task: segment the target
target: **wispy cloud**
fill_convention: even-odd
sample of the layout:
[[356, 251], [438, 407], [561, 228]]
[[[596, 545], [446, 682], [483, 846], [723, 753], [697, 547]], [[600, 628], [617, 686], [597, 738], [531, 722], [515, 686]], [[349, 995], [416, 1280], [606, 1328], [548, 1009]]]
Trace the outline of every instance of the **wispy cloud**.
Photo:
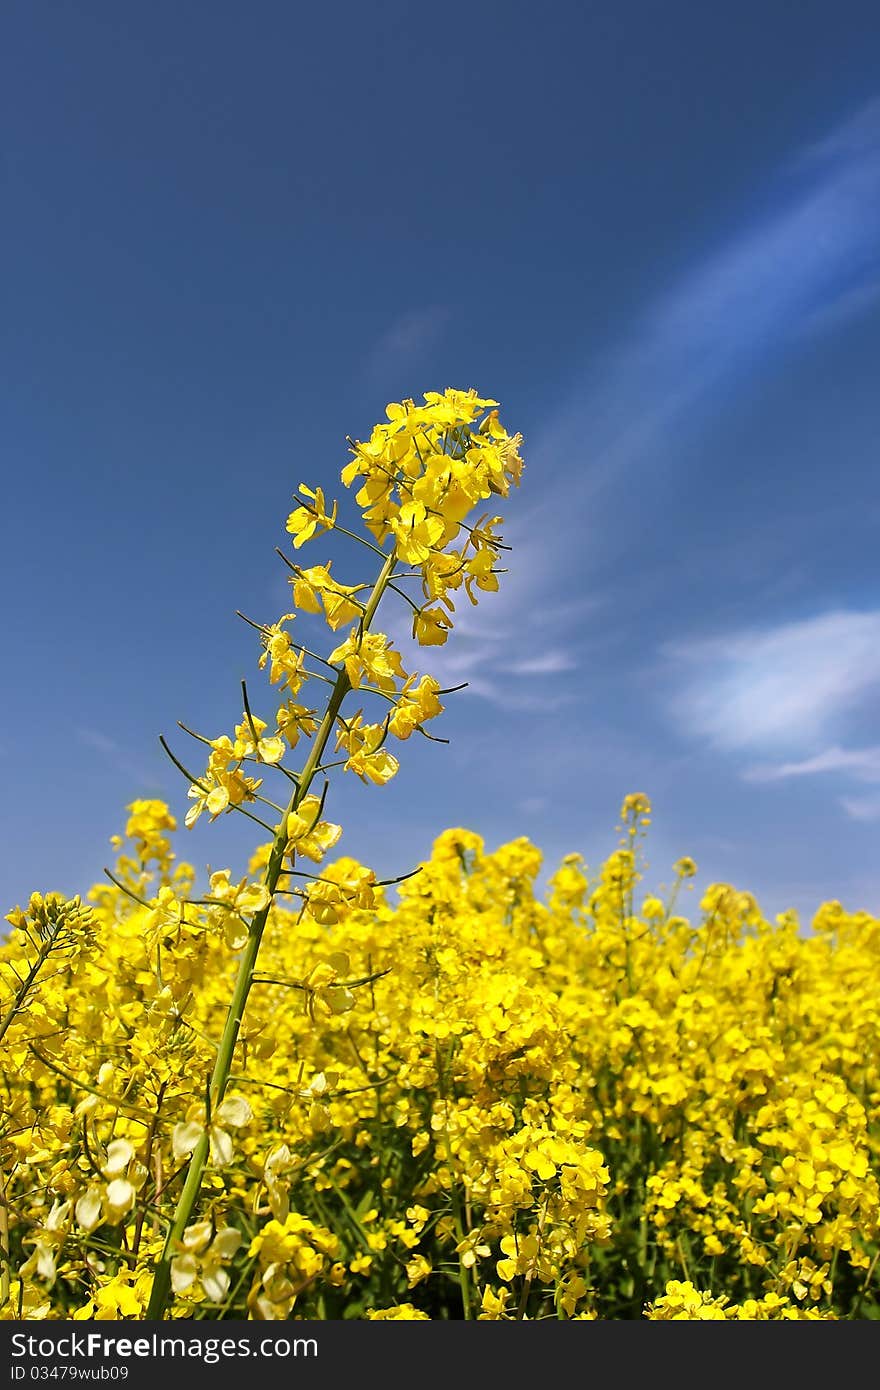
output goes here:
[[557, 649], [551, 649], [537, 654], [532, 657], [512, 663], [504, 669], [512, 674], [522, 676], [539, 676], [556, 674], [576, 669], [578, 664], [570, 653]]
[[[534, 698], [527, 685], [549, 674], [563, 679], [580, 666], [595, 600], [561, 618], [565, 585], [582, 590], [592, 554], [602, 556], [605, 534], [621, 534], [606, 526], [596, 497], [603, 487], [645, 465], [661, 466], [684, 416], [698, 422], [721, 390], [761, 370], [771, 355], [870, 306], [880, 280], [880, 106], [878, 100], [824, 138], [796, 154], [762, 198], [761, 211], [700, 259], [632, 321], [616, 348], [605, 352], [601, 367], [588, 369], [565, 407], [527, 442], [524, 493], [539, 498], [522, 512], [520, 499], [510, 499], [517, 523], [507, 529], [514, 548], [502, 589], [456, 626], [456, 642], [431, 654], [446, 683], [468, 679], [473, 692], [513, 710]], [[798, 630], [758, 633], [759, 648], [749, 647], [753, 634], [693, 647], [696, 663], [712, 659], [726, 674], [719, 691], [684, 700], [697, 728], [724, 746], [751, 747], [806, 738], [875, 678], [878, 660], [868, 648], [875, 641], [877, 617], [837, 613]], [[410, 336], [436, 332], [431, 312], [402, 319], [383, 341], [388, 352], [405, 354]], [[784, 671], [789, 651], [799, 664], [789, 680]]]
[[125, 748], [101, 730], [85, 726], [78, 726], [75, 730], [76, 737], [81, 744], [96, 751], [112, 765], [116, 770], [132, 780], [134, 787], [141, 789], [155, 784], [155, 774], [151, 775], [137, 760], [131, 758]]
[[534, 454], [551, 471], [554, 458], [571, 458], [573, 449], [584, 458], [582, 490], [588, 498], [627, 468], [655, 461], [664, 442], [686, 411], [692, 420], [735, 380], [754, 373], [806, 334], [831, 329], [877, 302], [880, 253], [880, 98], [800, 152], [778, 174], [775, 187], [763, 192], [761, 212], [747, 219], [726, 242], [709, 252], [632, 322], [616, 350], [604, 353], [602, 367], [589, 369], [567, 405], [547, 427]]
[[[744, 629], [721, 636], [667, 645], [662, 654], [671, 690], [668, 711], [684, 737], [698, 739], [724, 755], [763, 754], [763, 761], [746, 765], [739, 773], [746, 782], [770, 784], [823, 776], [843, 783], [880, 784], [880, 743], [847, 746], [847, 737], [871, 722], [880, 688], [880, 612], [836, 611], [805, 620], [769, 627]], [[866, 821], [880, 817], [880, 796], [865, 795], [839, 794], [838, 803], [853, 820]]]
[[880, 307], [880, 277], [844, 290], [835, 298], [815, 310], [808, 319], [804, 328], [819, 335], [831, 331], [847, 322], [868, 314]]
[[880, 685], [880, 612], [836, 611], [808, 619], [767, 628], [750, 628], [718, 636], [665, 645], [664, 654], [675, 690], [670, 708], [681, 728], [725, 750], [794, 751], [814, 758], [816, 742], [824, 742]]
[[747, 769], [743, 776], [750, 781], [774, 781], [826, 773], [843, 773], [865, 782], [880, 782], [880, 745], [859, 749], [845, 749], [835, 745], [813, 756], [797, 761], [759, 765]]
[[364, 366], [365, 377], [378, 386], [386, 381], [391, 382], [403, 371], [424, 357], [440, 340], [451, 317], [450, 309], [440, 306], [430, 306], [425, 308], [404, 312], [380, 335], [368, 353]]
[[81, 743], [98, 751], [107, 756], [118, 756], [122, 751], [114, 740], [98, 730], [85, 727], [77, 727], [76, 732], [77, 737]]
[[876, 154], [880, 124], [880, 98], [873, 98], [821, 139], [807, 145], [793, 161], [794, 168], [809, 168], [822, 165], [834, 166]]
[[[523, 614], [517, 622], [515, 602], [502, 591], [484, 596], [480, 610], [455, 618], [455, 630], [448, 646], [416, 650], [404, 620], [386, 624], [394, 642], [408, 654], [403, 663], [409, 669], [423, 661], [444, 687], [466, 682], [470, 692], [510, 712], [544, 711], [549, 714], [576, 698], [560, 679], [574, 674], [581, 668], [576, 652], [541, 646], [540, 641], [561, 633], [558, 620], [542, 621], [540, 635], [536, 632], [537, 620]], [[530, 653], [511, 663], [510, 653], [517, 650]]]
[[[403, 652], [406, 670], [427, 668], [446, 687], [466, 681], [470, 692], [509, 712], [545, 711], [548, 715], [573, 701], [593, 620], [606, 603], [602, 594], [559, 594], [559, 559], [551, 532], [545, 524], [524, 526], [521, 521], [501, 528], [510, 548], [501, 562], [505, 569], [498, 592], [481, 594], [478, 606], [471, 606], [462, 590], [455, 594], [454, 630], [447, 645], [418, 649], [411, 639], [411, 614], [402, 606], [397, 618], [385, 617], [386, 629]], [[517, 499], [507, 499], [514, 508]]]
[[863, 822], [871, 822], [880, 819], [880, 796], [844, 796], [839, 799], [840, 804], [852, 820]]

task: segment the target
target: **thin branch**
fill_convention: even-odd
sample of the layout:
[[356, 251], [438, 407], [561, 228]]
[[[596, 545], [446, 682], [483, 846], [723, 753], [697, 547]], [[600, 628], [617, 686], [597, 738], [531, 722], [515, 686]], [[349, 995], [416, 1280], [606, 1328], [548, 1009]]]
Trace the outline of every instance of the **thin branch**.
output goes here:
[[238, 812], [259, 825], [271, 835], [276, 833], [277, 828], [269, 824], [239, 804], [231, 803], [227, 809]]
[[[159, 740], [162, 747], [170, 759], [178, 769], [187, 779], [190, 783], [206, 793], [210, 791], [209, 787], [190, 773], [174, 754], [165, 740], [164, 736], [160, 735]], [[198, 735], [193, 735], [202, 741], [209, 742], [208, 740], [202, 740], [202, 736]]]
[[[272, 984], [295, 989], [308, 993], [314, 993], [316, 989], [303, 981], [280, 977], [274, 977], [255, 974], [253, 978], [254, 983]], [[372, 983], [391, 973], [391, 967], [379, 972], [352, 980], [340, 980], [321, 987], [322, 989], [353, 988]]]
[[137, 1107], [116, 1098], [108, 1097], [88, 1083], [78, 1079], [50, 1060], [31, 1043], [28, 1050], [46, 1067], [76, 1087], [96, 1096], [105, 1103], [116, 1109], [125, 1111], [130, 1114], [141, 1123], [145, 1124], [149, 1127], [153, 1120], [153, 1116]]
[[[239, 764], [248, 763], [261, 768], [273, 768], [298, 785], [298, 779], [296, 775], [280, 763], [268, 763], [264, 759], [247, 755], [237, 760]], [[177, 720], [178, 727], [196, 740], [213, 749], [215, 743], [186, 726], [182, 721]], [[255, 799], [263, 801], [277, 810], [281, 809], [265, 798], [256, 795]], [[254, 730], [252, 725], [252, 735]]]
[[416, 731], [430, 741], [437, 742], [443, 744], [449, 744], [451, 740], [428, 733], [421, 724], [415, 726]]
[[403, 882], [416, 876], [424, 871], [424, 865], [419, 865], [413, 870], [394, 878], [383, 880], [377, 880], [375, 886], [381, 887], [386, 886], [391, 886]]
[[241, 686], [245, 715], [250, 729], [255, 749], [258, 749], [259, 741], [259, 737], [251, 710], [248, 697], [246, 679], [241, 679]]
[[416, 604], [404, 590], [400, 589], [393, 583], [389, 583], [388, 587], [391, 589], [406, 601], [416, 613], [420, 613], [421, 609], [419, 605]]
[[[296, 643], [291, 643], [291, 648], [302, 652], [307, 656], [322, 663], [338, 674], [338, 667], [302, 644]], [[236, 615], [257, 631], [264, 635], [271, 630], [269, 625], [259, 623], [249, 617], [239, 610], [236, 610]], [[314, 673], [304, 673], [310, 677]]]
[[284, 553], [278, 546], [274, 547], [275, 552], [289, 569], [295, 573], [298, 573], [298, 568]]

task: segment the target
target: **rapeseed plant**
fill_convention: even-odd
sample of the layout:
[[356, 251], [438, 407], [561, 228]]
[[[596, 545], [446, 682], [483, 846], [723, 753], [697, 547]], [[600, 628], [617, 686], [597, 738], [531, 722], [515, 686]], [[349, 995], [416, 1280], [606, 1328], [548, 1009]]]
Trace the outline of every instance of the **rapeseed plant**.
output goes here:
[[[355, 487], [378, 574], [366, 583], [341, 583], [328, 560], [303, 569], [295, 557], [342, 528], [338, 503], [303, 485], [288, 521], [291, 613], [259, 623], [260, 663], [279, 704], [273, 721], [258, 717], [243, 686], [241, 721], [221, 737], [194, 736], [205, 751], [205, 770], [188, 776], [188, 820], [239, 813], [262, 832], [245, 872], [217, 870], [199, 895], [192, 866], [175, 858], [176, 817], [162, 801], [134, 801], [112, 872], [83, 905], [48, 894], [9, 914], [12, 932], [0, 951], [1, 1317], [35, 1319], [237, 1318], [791, 1320], [877, 1316], [880, 920], [828, 902], [805, 934], [791, 913], [767, 922], [750, 893], [710, 884], [689, 917], [681, 909], [698, 869], [689, 857], [676, 862], [670, 891], [642, 893], [642, 843], [652, 808], [641, 792], [624, 800], [619, 848], [593, 871], [573, 852], [537, 894], [541, 852], [523, 837], [490, 852], [472, 830], [446, 829], [416, 873], [393, 885], [337, 850], [343, 829], [329, 818], [329, 772], [340, 769], [380, 787], [397, 773], [399, 746], [441, 715], [446, 693], [430, 675], [411, 673], [375, 619], [389, 594], [406, 603], [421, 646], [448, 640], [461, 591], [472, 602], [499, 585], [500, 518], [470, 512], [520, 481], [519, 437], [504, 432], [492, 401], [452, 390], [388, 408], [388, 421], [352, 447], [343, 483]], [[296, 612], [323, 616], [334, 637], [324, 658], [297, 642]]]

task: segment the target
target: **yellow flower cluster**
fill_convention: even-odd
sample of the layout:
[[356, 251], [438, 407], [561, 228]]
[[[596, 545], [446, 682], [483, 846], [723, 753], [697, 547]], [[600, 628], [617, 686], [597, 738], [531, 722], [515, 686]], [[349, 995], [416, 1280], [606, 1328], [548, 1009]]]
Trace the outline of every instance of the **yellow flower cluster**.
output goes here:
[[710, 1292], [696, 1290], [690, 1281], [671, 1280], [667, 1283], [665, 1293], [648, 1306], [646, 1316], [650, 1320], [833, 1320], [833, 1314], [819, 1311], [813, 1306], [804, 1307], [792, 1302], [789, 1298], [770, 1293], [761, 1299], [747, 1299], [741, 1304], [732, 1304], [724, 1294], [714, 1298]]
[[[172, 1251], [170, 1317], [185, 1317], [764, 1320], [859, 1318], [877, 1313], [880, 920], [827, 903], [805, 931], [790, 913], [768, 922], [749, 893], [710, 884], [690, 917], [679, 909], [697, 866], [682, 858], [665, 892], [641, 894], [641, 838], [650, 810], [645, 797], [627, 798], [621, 847], [594, 871], [570, 854], [538, 893], [541, 853], [523, 838], [489, 852], [473, 831], [445, 831], [419, 872], [391, 893], [351, 858], [328, 863], [301, 899], [275, 895], [225, 1098], [210, 1111], [204, 1095], [241, 942], [232, 928], [244, 889], [233, 874], [216, 874], [205, 900], [186, 898], [193, 871], [172, 859], [173, 819], [160, 802], [134, 804], [116, 878], [136, 887], [140, 903], [114, 884], [96, 889], [88, 914], [51, 896], [10, 915], [12, 932], [0, 955], [3, 1318], [141, 1318], [181, 1186], [182, 1162], [204, 1136], [209, 1149], [200, 1207]], [[313, 799], [286, 824], [292, 842], [324, 851], [333, 837]], [[14, 1006], [28, 980], [26, 1008]]]
[[[417, 731], [431, 739], [424, 726], [443, 712], [439, 683], [430, 675], [409, 674], [387, 634], [370, 628], [381, 598], [392, 588], [411, 611], [413, 636], [421, 646], [444, 643], [453, 625], [454, 592], [462, 588], [473, 605], [480, 593], [498, 590], [499, 516], [465, 520], [473, 509], [493, 495], [505, 496], [521, 479], [520, 435], [510, 436], [499, 421], [496, 401], [451, 388], [426, 394], [422, 407], [409, 400], [387, 406], [388, 423], [375, 426], [367, 442], [350, 441], [352, 460], [340, 473], [346, 488], [359, 481], [356, 497], [363, 521], [379, 546], [341, 526], [338, 503], [328, 505], [322, 489], [301, 485], [297, 507], [286, 520], [295, 550], [333, 530], [353, 538], [386, 561], [376, 583], [343, 584], [331, 573], [332, 561], [305, 568], [288, 560], [294, 609], [270, 623], [256, 623], [263, 646], [258, 665], [284, 696], [271, 726], [247, 709], [233, 736], [196, 737], [210, 749], [204, 773], [190, 775], [188, 827], [206, 811], [211, 819], [235, 809], [253, 815], [254, 803], [273, 804], [263, 790], [264, 777], [249, 775], [249, 763], [261, 770], [281, 767], [285, 755], [303, 740], [324, 744], [318, 712], [298, 699], [305, 685], [316, 680], [330, 683], [327, 668], [346, 683], [337, 687], [341, 697], [354, 690], [382, 706], [382, 717], [365, 721], [363, 709], [345, 716], [337, 706], [330, 727], [344, 768], [366, 782], [383, 785], [399, 771], [399, 759], [385, 746], [389, 736], [404, 741]], [[321, 615], [333, 633], [348, 623], [353, 626], [324, 659], [293, 639], [291, 626], [299, 615]], [[307, 848], [300, 844], [297, 851], [319, 860], [330, 846], [318, 834]], [[148, 820], [150, 802], [138, 802], [131, 814], [134, 828]], [[401, 585], [420, 579], [423, 602], [417, 602]]]
[[[498, 517], [486, 514], [471, 526], [464, 521], [470, 510], [493, 495], [505, 497], [521, 478], [520, 435], [510, 436], [499, 422], [496, 401], [478, 397], [475, 391], [426, 392], [423, 406], [409, 400], [387, 407], [388, 423], [376, 425], [368, 441], [351, 443], [353, 458], [341, 474], [346, 488], [359, 483], [356, 498], [367, 526], [380, 544], [391, 536], [397, 557], [418, 571], [427, 605], [414, 611], [413, 634], [422, 645], [444, 644], [452, 626], [453, 592], [463, 587], [472, 604], [478, 602], [474, 590], [497, 591]], [[315, 519], [314, 508], [294, 512], [287, 523], [298, 539]]]

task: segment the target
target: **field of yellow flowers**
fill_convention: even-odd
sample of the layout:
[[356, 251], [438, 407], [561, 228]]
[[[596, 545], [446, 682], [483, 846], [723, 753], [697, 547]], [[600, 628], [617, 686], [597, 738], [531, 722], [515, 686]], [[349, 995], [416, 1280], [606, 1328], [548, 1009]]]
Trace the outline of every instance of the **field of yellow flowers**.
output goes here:
[[[665, 901], [642, 886], [641, 850], [651, 806], [641, 793], [625, 798], [618, 850], [596, 869], [570, 854], [538, 893], [541, 852], [524, 837], [491, 851], [468, 829], [444, 830], [418, 872], [393, 885], [335, 850], [342, 828], [325, 818], [333, 767], [381, 787], [398, 769], [392, 751], [443, 712], [438, 681], [411, 673], [373, 619], [389, 592], [409, 605], [416, 642], [436, 646], [451, 633], [456, 598], [480, 599], [498, 587], [499, 517], [464, 518], [520, 480], [519, 438], [503, 431], [493, 402], [452, 390], [394, 406], [366, 443], [355, 443], [341, 481], [357, 493], [378, 579], [343, 585], [325, 563], [305, 570], [288, 558], [294, 608], [350, 630], [324, 658], [292, 639], [293, 612], [258, 628], [262, 667], [281, 702], [272, 724], [254, 715], [246, 686], [235, 735], [198, 736], [208, 765], [189, 779], [189, 821], [238, 812], [259, 827], [247, 872], [216, 871], [205, 886], [175, 850], [176, 817], [157, 799], [132, 802], [112, 873], [81, 902], [48, 893], [9, 913], [10, 935], [0, 949], [0, 1316], [7, 1319], [860, 1319], [877, 1317], [880, 920], [825, 903], [806, 934], [790, 914], [767, 922], [751, 894], [715, 884], [685, 912], [696, 865], [680, 859]], [[319, 489], [303, 488], [287, 526], [294, 548], [344, 529]], [[324, 704], [306, 702], [305, 684], [324, 691]]]

